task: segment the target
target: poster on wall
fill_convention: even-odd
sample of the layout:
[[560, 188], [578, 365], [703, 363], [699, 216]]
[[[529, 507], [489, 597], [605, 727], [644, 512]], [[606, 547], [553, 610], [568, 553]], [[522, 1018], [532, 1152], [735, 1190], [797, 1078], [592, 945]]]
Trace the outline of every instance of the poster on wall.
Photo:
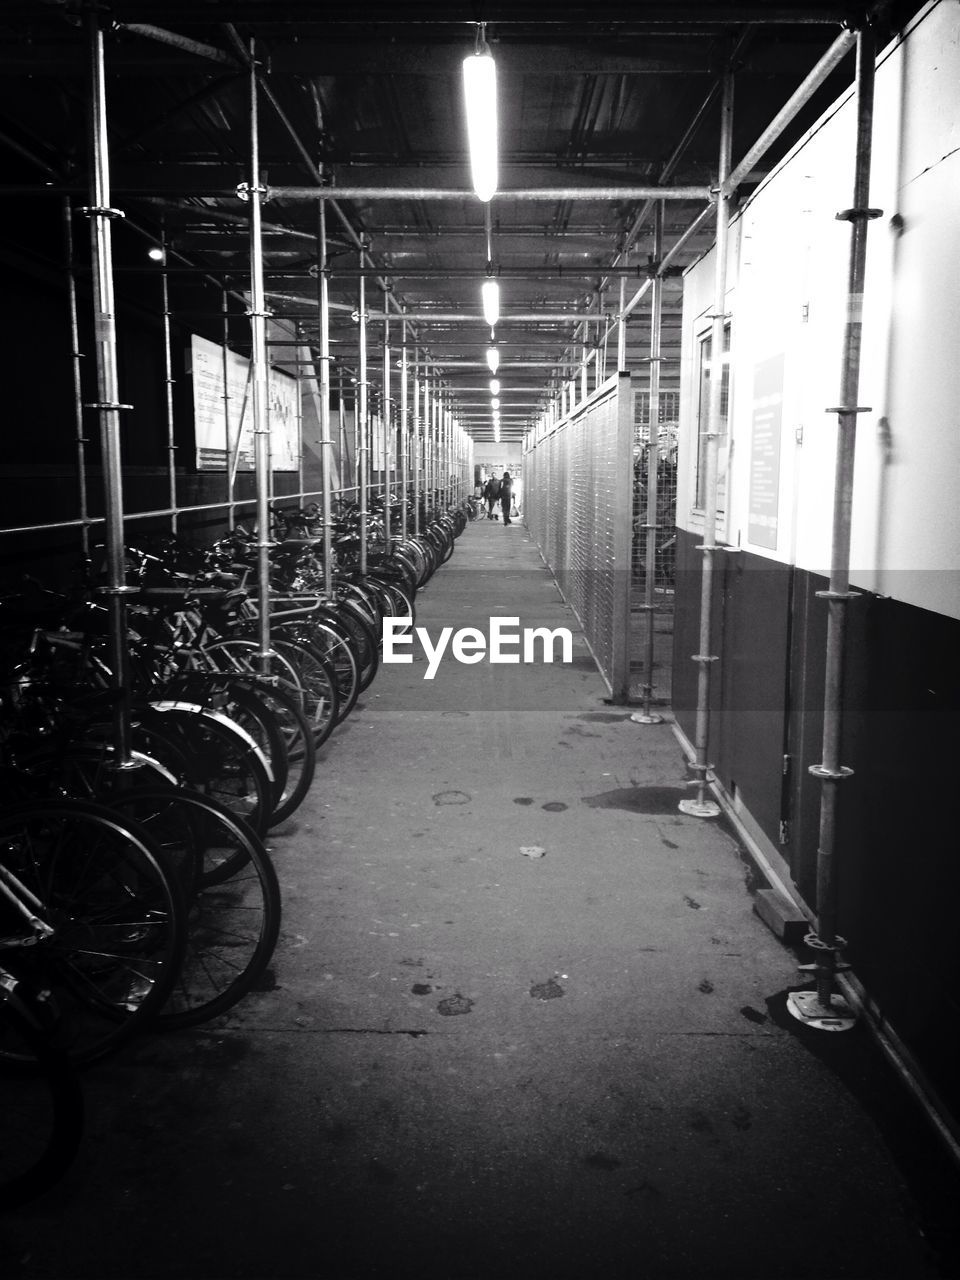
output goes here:
[[748, 539], [752, 544], [772, 550], [777, 549], [779, 498], [781, 438], [784, 372], [784, 357], [783, 353], [756, 364], [754, 372], [748, 518]]
[[[251, 471], [254, 467], [254, 451], [249, 360], [221, 346], [192, 334], [190, 355], [192, 376], [197, 469], [202, 471], [227, 470], [229, 464], [235, 471]], [[299, 463], [300, 411], [298, 382], [291, 376], [270, 368], [268, 372], [267, 411], [270, 431], [272, 467], [274, 471], [297, 471]]]

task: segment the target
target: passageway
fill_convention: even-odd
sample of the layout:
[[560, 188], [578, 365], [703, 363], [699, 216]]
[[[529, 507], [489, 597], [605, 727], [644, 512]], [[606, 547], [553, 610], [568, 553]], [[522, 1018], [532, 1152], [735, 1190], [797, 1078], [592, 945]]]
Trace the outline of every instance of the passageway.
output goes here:
[[885, 1086], [860, 1028], [844, 1041], [851, 1070], [842, 1079], [779, 1021], [776, 996], [795, 981], [795, 959], [753, 914], [752, 870], [725, 826], [680, 815], [675, 807], [686, 772], [670, 725], [640, 726], [611, 704], [569, 612], [522, 525], [471, 524], [419, 600], [419, 622], [435, 640], [442, 626], [488, 628], [491, 615], [575, 632], [571, 664], [463, 665], [447, 657], [431, 682], [423, 658], [385, 668], [354, 715], [330, 740], [309, 801], [271, 841], [283, 889], [284, 925], [270, 983], [224, 1018], [197, 1030], [144, 1041], [88, 1072], [89, 1133], [82, 1156], [64, 1183], [3, 1227], [4, 1274], [39, 1280], [252, 1277], [543, 1277], [917, 1277], [935, 1275], [923, 1212], [874, 1115]]

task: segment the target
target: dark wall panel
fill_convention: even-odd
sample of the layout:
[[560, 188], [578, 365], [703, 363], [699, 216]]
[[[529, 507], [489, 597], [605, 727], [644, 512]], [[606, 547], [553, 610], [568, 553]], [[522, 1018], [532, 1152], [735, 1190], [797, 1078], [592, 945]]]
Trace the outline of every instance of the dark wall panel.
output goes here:
[[739, 795], [772, 843], [779, 843], [784, 779], [785, 728], [792, 568], [745, 552], [723, 555], [723, 646], [718, 677], [721, 687], [721, 706], [718, 721], [718, 771], [728, 791]]
[[[956, 733], [960, 718], [960, 686], [956, 657], [960, 650], [960, 621], [863, 592], [847, 609], [841, 761], [855, 772], [841, 785], [835, 850], [839, 890], [839, 931], [849, 942], [847, 957], [881, 1011], [912, 1051], [952, 1110], [960, 1115], [960, 1090], [952, 1047], [960, 1011], [960, 933], [954, 920], [960, 892], [960, 860], [956, 855], [955, 790]], [[711, 758], [726, 789], [734, 789], [774, 845], [778, 844], [780, 808], [788, 821], [788, 839], [781, 847], [801, 896], [815, 910], [821, 785], [807, 770], [821, 761], [827, 605], [815, 594], [828, 586], [824, 578], [743, 554], [729, 558], [722, 572], [722, 621], [714, 650], [721, 655], [712, 685], [721, 698], [712, 715]], [[695, 535], [679, 534], [674, 683], [677, 721], [691, 739], [695, 728], [696, 665], [688, 660], [698, 643], [700, 560]], [[790, 764], [786, 780], [781, 772], [785, 740]]]

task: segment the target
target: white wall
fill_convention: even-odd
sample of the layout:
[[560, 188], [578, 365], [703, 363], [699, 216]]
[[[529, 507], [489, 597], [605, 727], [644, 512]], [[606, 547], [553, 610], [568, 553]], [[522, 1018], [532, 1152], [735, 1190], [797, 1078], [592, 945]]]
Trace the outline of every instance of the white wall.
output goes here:
[[[869, 227], [859, 404], [871, 410], [859, 415], [850, 574], [854, 585], [960, 618], [960, 256], [960, 5], [944, 0], [923, 10], [904, 41], [883, 52], [877, 69], [870, 205], [884, 211]], [[825, 411], [838, 403], [850, 227], [834, 215], [851, 204], [855, 122], [852, 92], [828, 111], [756, 192], [736, 222], [740, 234], [731, 254], [728, 303], [733, 325], [731, 438], [725, 539], [761, 555], [825, 574], [829, 568], [837, 417]], [[758, 457], [754, 457], [754, 388], [759, 364], [782, 353], [784, 357], [776, 545], [769, 548], [751, 537], [750, 488]], [[700, 524], [692, 508], [696, 442], [696, 335], [712, 307], [714, 258], [712, 250], [685, 277], [678, 524], [693, 530]]]
[[493, 474], [501, 476], [506, 469], [519, 484], [522, 465], [522, 448], [520, 443], [496, 444], [489, 442], [476, 442], [474, 446], [474, 465], [481, 467], [485, 476]]

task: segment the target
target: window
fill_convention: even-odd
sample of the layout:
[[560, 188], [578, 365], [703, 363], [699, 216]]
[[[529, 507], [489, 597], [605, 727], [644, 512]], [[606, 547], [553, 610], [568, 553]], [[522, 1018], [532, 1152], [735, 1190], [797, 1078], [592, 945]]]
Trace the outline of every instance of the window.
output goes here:
[[[699, 375], [697, 425], [697, 465], [695, 506], [702, 509], [706, 506], [706, 473], [707, 451], [705, 435], [709, 428], [709, 408], [710, 380], [713, 372], [712, 349], [712, 333], [708, 331], [699, 339]], [[719, 446], [721, 454], [721, 463], [718, 475], [718, 510], [724, 507], [726, 483], [725, 468], [722, 464], [722, 457], [727, 440], [730, 380], [731, 324], [726, 322], [723, 331], [723, 349], [721, 357], [721, 414]]]

